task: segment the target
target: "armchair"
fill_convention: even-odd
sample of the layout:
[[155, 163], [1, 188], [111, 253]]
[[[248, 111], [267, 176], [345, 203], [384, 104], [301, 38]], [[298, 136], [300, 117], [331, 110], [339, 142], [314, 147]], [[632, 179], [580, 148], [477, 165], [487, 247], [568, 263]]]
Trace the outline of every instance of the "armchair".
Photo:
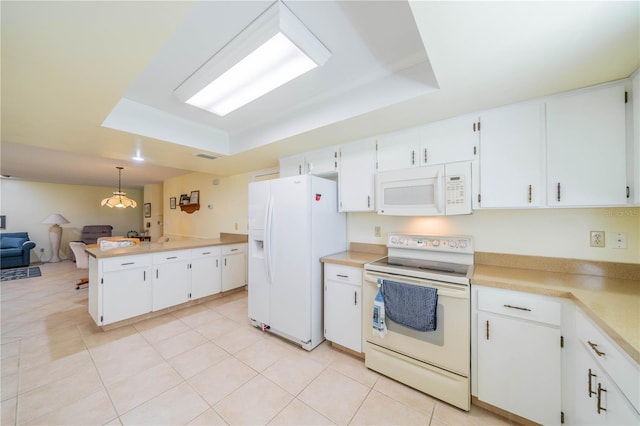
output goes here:
[[28, 232], [17, 232], [15, 233], [4, 233], [0, 234], [0, 268], [24, 267], [30, 265], [30, 251], [37, 245], [29, 239]]

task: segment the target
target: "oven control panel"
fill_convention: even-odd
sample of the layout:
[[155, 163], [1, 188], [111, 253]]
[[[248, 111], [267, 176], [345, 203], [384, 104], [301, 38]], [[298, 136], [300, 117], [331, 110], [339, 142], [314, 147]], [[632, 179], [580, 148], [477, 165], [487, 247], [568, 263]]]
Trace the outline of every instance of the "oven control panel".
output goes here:
[[465, 253], [473, 253], [473, 250], [471, 237], [463, 236], [430, 236], [402, 234], [389, 234], [387, 243], [387, 247], [392, 248], [400, 248], [418, 250], [443, 251]]

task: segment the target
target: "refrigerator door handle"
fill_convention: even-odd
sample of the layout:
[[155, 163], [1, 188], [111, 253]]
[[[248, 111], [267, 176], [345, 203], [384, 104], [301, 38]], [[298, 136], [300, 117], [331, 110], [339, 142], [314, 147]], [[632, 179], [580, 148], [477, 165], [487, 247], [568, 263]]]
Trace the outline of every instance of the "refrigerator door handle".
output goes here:
[[267, 276], [267, 280], [270, 285], [272, 282], [271, 253], [271, 237], [273, 206], [273, 200], [270, 196], [266, 207], [265, 218], [265, 228], [264, 245], [265, 261]]

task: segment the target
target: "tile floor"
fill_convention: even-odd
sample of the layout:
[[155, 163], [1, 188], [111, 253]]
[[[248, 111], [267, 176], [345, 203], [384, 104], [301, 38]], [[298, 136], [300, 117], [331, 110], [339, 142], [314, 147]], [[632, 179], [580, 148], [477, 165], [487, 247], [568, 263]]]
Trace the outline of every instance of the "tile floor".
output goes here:
[[117, 425], [140, 424], [158, 425], [279, 424], [287, 425], [376, 424], [463, 425], [508, 424], [505, 420], [475, 406], [470, 413], [459, 410], [367, 369], [362, 361], [333, 348], [325, 342], [310, 353], [250, 326], [247, 316], [247, 296], [245, 291], [106, 332], [95, 326], [87, 312], [87, 289], [75, 290], [75, 281], [86, 274], [70, 262], [41, 265], [42, 277], [0, 283], [1, 311], [1, 424]]

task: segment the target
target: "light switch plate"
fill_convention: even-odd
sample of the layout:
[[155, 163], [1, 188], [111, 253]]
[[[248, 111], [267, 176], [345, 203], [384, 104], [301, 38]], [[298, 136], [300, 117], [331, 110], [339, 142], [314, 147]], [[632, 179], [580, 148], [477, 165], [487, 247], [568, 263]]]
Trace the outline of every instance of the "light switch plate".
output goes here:
[[617, 249], [626, 249], [627, 247], [627, 234], [625, 233], [619, 232], [615, 234], [614, 239], [614, 248]]

